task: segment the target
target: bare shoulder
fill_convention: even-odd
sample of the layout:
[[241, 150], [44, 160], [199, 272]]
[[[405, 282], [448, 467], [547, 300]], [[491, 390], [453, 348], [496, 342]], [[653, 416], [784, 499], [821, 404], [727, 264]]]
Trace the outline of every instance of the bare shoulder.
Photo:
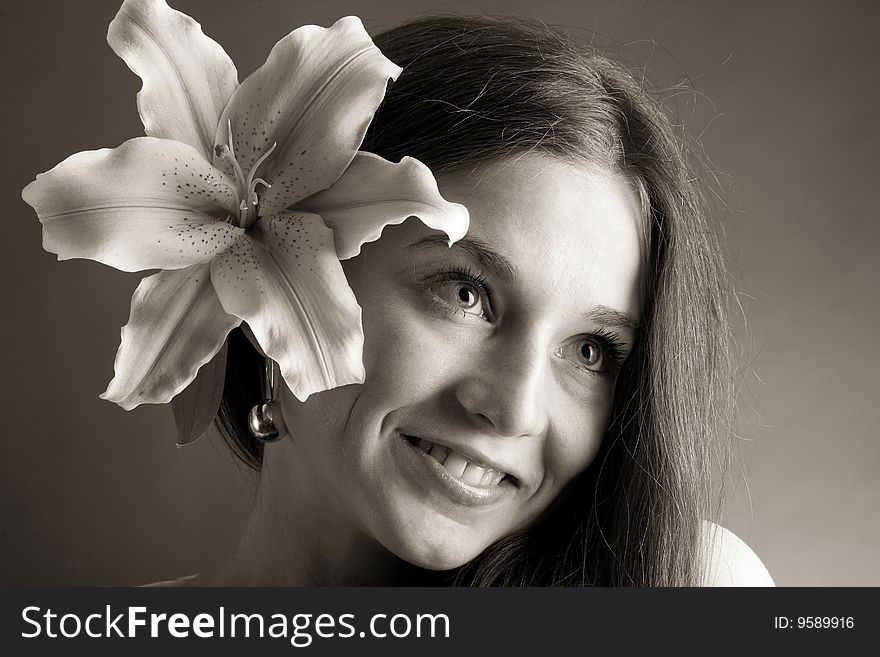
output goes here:
[[775, 586], [772, 578], [761, 560], [745, 542], [728, 529], [709, 521], [704, 521], [703, 525], [705, 532], [707, 561], [703, 585], [709, 587], [771, 587]]

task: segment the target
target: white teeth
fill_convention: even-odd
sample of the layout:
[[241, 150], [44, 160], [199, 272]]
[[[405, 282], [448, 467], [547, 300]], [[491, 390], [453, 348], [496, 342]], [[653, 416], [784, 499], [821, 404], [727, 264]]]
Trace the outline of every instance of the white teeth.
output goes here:
[[502, 472], [474, 464], [461, 455], [441, 445], [435, 444], [423, 439], [415, 439], [415, 444], [425, 452], [445, 467], [451, 474], [469, 484], [477, 486], [497, 486], [506, 475]]
[[461, 478], [468, 465], [468, 461], [458, 453], [452, 452], [447, 457], [445, 461], [444, 466], [450, 473], [459, 478]]
[[482, 480], [486, 473], [485, 469], [479, 466], [473, 464], [469, 464], [461, 476], [462, 480], [473, 485], [481, 485]]

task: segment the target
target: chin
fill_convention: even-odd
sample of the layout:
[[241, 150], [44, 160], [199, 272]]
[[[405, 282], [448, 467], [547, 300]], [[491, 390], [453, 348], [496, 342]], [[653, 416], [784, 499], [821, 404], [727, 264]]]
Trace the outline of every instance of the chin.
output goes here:
[[474, 516], [471, 509], [461, 509], [440, 500], [415, 496], [406, 488], [391, 485], [375, 497], [366, 521], [367, 530], [378, 543], [401, 560], [423, 569], [433, 571], [447, 571], [463, 566], [476, 558], [494, 543], [509, 534], [509, 509], [486, 509]]
[[399, 535], [383, 542], [386, 548], [399, 558], [413, 565], [426, 570], [437, 571], [445, 571], [454, 569], [465, 565], [481, 554], [493, 541], [476, 541], [471, 537], [463, 537], [454, 533], [442, 535], [432, 531], [428, 536]]
[[380, 440], [360, 442], [381, 445], [380, 449], [366, 451], [371, 455], [359, 463], [349, 480], [360, 493], [353, 498], [355, 514], [361, 518], [362, 527], [384, 548], [402, 560], [425, 570], [444, 571], [461, 567], [476, 558], [488, 547], [516, 529], [520, 505], [518, 494], [523, 492], [515, 484], [507, 482], [478, 486], [450, 473], [439, 463], [403, 436], [385, 434]]

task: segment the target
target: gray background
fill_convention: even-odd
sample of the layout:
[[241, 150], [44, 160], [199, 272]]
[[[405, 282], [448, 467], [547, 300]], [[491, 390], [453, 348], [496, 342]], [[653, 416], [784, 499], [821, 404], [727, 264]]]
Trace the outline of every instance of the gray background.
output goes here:
[[[880, 225], [877, 221], [878, 49], [879, 2], [576, 2], [556, 0], [499, 2], [269, 0], [251, 3], [173, 0], [229, 51], [243, 77], [261, 64], [276, 39], [303, 23], [329, 24], [343, 15], [358, 14], [372, 33], [413, 16], [435, 12], [532, 16], [563, 27], [642, 66], [693, 135], [701, 138], [720, 197], [715, 203], [745, 318], [737, 320], [740, 412], [737, 458], [728, 476], [725, 524], [751, 543], [780, 585], [880, 585], [880, 498], [878, 422], [878, 314], [875, 292]], [[76, 151], [116, 145], [142, 133], [134, 102], [140, 82], [105, 44], [106, 27], [118, 8], [117, 1], [27, 2], [20, 0], [0, 4], [2, 184], [2, 450], [0, 583], [131, 584], [198, 571], [232, 547], [253, 495], [253, 477], [234, 464], [219, 440], [206, 440], [185, 450], [176, 450], [170, 408], [145, 406], [129, 413], [97, 398], [110, 379], [121, 326], [127, 321], [130, 296], [140, 278], [85, 261], [59, 262], [41, 250], [39, 223], [19, 191], [34, 176]], [[674, 91], [684, 81], [692, 91]]]

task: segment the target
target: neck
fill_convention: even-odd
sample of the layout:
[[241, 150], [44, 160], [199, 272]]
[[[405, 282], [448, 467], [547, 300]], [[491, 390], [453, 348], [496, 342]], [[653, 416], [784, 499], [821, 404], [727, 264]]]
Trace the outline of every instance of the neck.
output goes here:
[[269, 456], [271, 452], [295, 450], [293, 442], [287, 438], [267, 449], [256, 498], [247, 528], [235, 553], [219, 571], [201, 583], [238, 586], [363, 586], [429, 585], [442, 582], [442, 575], [417, 568], [393, 555], [359, 526], [347, 509], [341, 508], [320, 484], [320, 477], [315, 475], [317, 468], [299, 467], [296, 472], [282, 472], [280, 465], [298, 461], [289, 457], [274, 459]]

